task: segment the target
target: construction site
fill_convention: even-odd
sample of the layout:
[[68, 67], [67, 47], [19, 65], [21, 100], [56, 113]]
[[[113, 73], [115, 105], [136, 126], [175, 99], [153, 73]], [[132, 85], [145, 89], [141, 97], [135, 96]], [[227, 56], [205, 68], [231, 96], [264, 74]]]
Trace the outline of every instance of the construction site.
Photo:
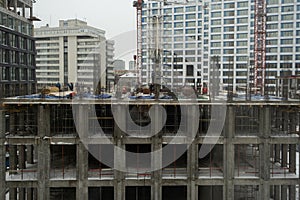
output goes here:
[[[124, 200], [300, 200], [300, 164], [300, 76], [287, 70], [280, 76], [276, 76], [276, 87], [270, 94], [266, 71], [266, 1], [255, 0], [253, 66], [247, 75], [246, 89], [241, 93], [235, 92], [232, 85], [229, 81], [225, 92], [219, 81], [219, 61], [217, 57], [209, 57], [209, 65], [210, 78], [205, 88], [199, 90], [196, 80], [192, 86], [171, 84], [163, 88], [162, 61], [163, 54], [160, 16], [153, 17], [150, 48], [145, 51], [151, 52], [152, 56], [147, 64], [149, 68], [149, 78], [147, 86], [142, 87], [143, 79], [142, 18], [143, 0], [134, 1], [137, 14], [137, 52], [135, 56], [135, 74], [130, 81], [122, 80], [115, 84], [115, 93], [107, 93], [97, 87], [97, 82], [91, 85], [92, 91], [85, 88], [63, 91], [59, 90], [53, 93], [48, 89], [34, 95], [26, 95], [1, 99], [0, 120], [0, 163], [5, 163], [0, 166], [0, 199], [19, 200], [105, 200], [109, 199]], [[173, 73], [171, 79], [178, 78]], [[167, 1], [158, 1], [162, 4]]]
[[[227, 101], [198, 98], [195, 102], [188, 99], [130, 99], [110, 97], [106, 98], [76, 97], [72, 99], [65, 97], [52, 98], [31, 96], [22, 96], [4, 99], [0, 116], [1, 128], [0, 158], [2, 164], [0, 170], [0, 199], [22, 200], [87, 199], [94, 200], [111, 199], [138, 200], [142, 199], [169, 200], [195, 200], [199, 199], [212, 200], [272, 199], [277, 200], [298, 200], [300, 195], [299, 162], [299, 139], [300, 115], [299, 98], [253, 98], [249, 100], [236, 97]], [[161, 111], [154, 106], [160, 105], [166, 112], [166, 120], [157, 134], [147, 137], [141, 129], [149, 124], [154, 127], [163, 122]], [[220, 130], [220, 136], [216, 133], [208, 134], [210, 128], [222, 123], [222, 117], [212, 113], [214, 109], [219, 110], [226, 108], [224, 125]], [[116, 122], [116, 117], [127, 120], [126, 109], [137, 127], [126, 126], [124, 131]], [[141, 154], [164, 148], [168, 145], [171, 153], [167, 155], [164, 151], [141, 162]], [[185, 108], [191, 116], [198, 116], [196, 124], [186, 120]], [[210, 150], [204, 157], [199, 155], [202, 146], [207, 146]], [[195, 131], [195, 137], [190, 140], [191, 136], [179, 133]], [[154, 118], [150, 119], [148, 111], [153, 107]], [[151, 171], [152, 165], [163, 166], [157, 170]], [[129, 158], [126, 152], [133, 152], [135, 157]], [[117, 109], [119, 117], [113, 114], [112, 108]], [[164, 167], [163, 162], [168, 159], [172, 161]], [[77, 127], [76, 122], [80, 122], [83, 126]], [[104, 156], [113, 155], [105, 161]], [[183, 152], [176, 158], [176, 152]], [[279, 93], [289, 95], [289, 91]], [[287, 85], [279, 88], [289, 89]], [[120, 152], [116, 147], [125, 150]], [[192, 115], [198, 111], [200, 115]], [[122, 166], [122, 170], [118, 170], [118, 166]], [[299, 80], [285, 78], [284, 80]], [[96, 151], [98, 156], [92, 155]], [[171, 142], [176, 137], [176, 142]]]

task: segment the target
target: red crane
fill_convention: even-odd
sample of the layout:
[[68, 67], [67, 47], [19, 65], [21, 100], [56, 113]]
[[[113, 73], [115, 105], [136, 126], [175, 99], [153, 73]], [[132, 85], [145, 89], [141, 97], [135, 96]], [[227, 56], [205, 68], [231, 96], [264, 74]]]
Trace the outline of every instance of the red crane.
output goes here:
[[254, 45], [255, 43], [254, 50], [254, 86], [257, 94], [260, 90], [261, 95], [265, 95], [265, 91], [266, 69], [266, 0], [255, 0], [254, 27], [254, 40], [255, 38]]
[[138, 83], [141, 84], [141, 79], [142, 61], [142, 12], [143, 0], [138, 0], [133, 2], [133, 7], [136, 7], [136, 11], [137, 15], [136, 19], [137, 21], [137, 47], [136, 64], [136, 69], [138, 76]]

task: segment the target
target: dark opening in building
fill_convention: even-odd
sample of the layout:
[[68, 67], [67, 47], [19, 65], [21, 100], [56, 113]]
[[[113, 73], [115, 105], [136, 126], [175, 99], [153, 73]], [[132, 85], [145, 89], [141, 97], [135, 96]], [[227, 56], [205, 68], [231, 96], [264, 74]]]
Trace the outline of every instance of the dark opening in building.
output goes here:
[[[162, 156], [163, 164], [164, 166], [168, 161], [170, 164], [163, 168], [163, 176], [166, 177], [172, 177], [174, 178], [180, 176], [184, 176], [185, 178], [187, 171], [187, 155], [186, 148], [187, 150], [187, 145], [179, 144], [168, 144], [168, 147], [165, 145], [163, 145], [163, 152]], [[183, 152], [182, 156], [180, 153]], [[166, 148], [169, 148], [168, 151]]]
[[114, 188], [112, 187], [92, 187], [88, 188], [88, 199], [91, 200], [103, 200], [114, 199]]
[[198, 199], [211, 200], [222, 200], [223, 198], [223, 186], [219, 185], [221, 186], [199, 186], [198, 189]]
[[125, 200], [151, 200], [151, 187], [149, 186], [128, 186], [126, 187], [125, 196], [126, 194]]
[[137, 170], [141, 169], [146, 170], [144, 169], [149, 169], [151, 166], [151, 158], [150, 154], [142, 154], [151, 152], [151, 144], [127, 144], [126, 147], [126, 167], [129, 168], [136, 168]]
[[63, 178], [68, 178], [72, 177], [72, 178], [76, 177], [76, 155], [77, 157], [76, 145], [51, 145], [50, 147], [51, 157], [51, 161], [50, 165], [51, 171], [51, 178], [59, 177], [65, 179]]
[[113, 175], [114, 157], [114, 147], [113, 145], [103, 144], [97, 144], [93, 145], [89, 145], [88, 150], [89, 150], [88, 157], [88, 176], [91, 177], [100, 177], [98, 178], [105, 177], [112, 177]]
[[50, 200], [72, 200], [76, 199], [76, 188], [50, 188]]
[[209, 152], [208, 154], [203, 157], [199, 157], [198, 160], [199, 172], [199, 176], [204, 176], [217, 177], [215, 176], [223, 177], [223, 145], [219, 145], [217, 144], [213, 146], [214, 145], [208, 144], [200, 144], [198, 148], [199, 152], [207, 149]]
[[187, 65], [186, 68], [186, 76], [194, 76], [194, 66], [192, 65]]
[[187, 200], [187, 187], [185, 186], [163, 186], [162, 189], [162, 200]]

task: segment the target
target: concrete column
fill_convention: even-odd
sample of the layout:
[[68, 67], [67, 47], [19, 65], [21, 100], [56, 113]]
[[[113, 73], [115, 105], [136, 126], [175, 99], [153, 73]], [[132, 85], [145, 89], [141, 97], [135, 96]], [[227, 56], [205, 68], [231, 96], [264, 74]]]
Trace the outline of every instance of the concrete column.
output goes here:
[[198, 169], [197, 167], [198, 159], [197, 157], [198, 153], [198, 145], [197, 145], [194, 143], [192, 143], [189, 148], [187, 154], [187, 165], [188, 179], [187, 192], [188, 200], [198, 200], [198, 188], [195, 181], [197, 180], [197, 173], [196, 173]]
[[78, 199], [84, 200], [88, 200], [88, 186], [87, 182], [88, 178], [88, 152], [83, 143], [80, 142], [77, 146], [77, 173], [78, 185], [76, 191], [77, 192], [76, 197]]
[[[82, 142], [80, 142], [77, 146], [77, 175], [78, 185], [76, 191], [76, 197], [77, 199], [88, 200], [88, 182], [87, 184], [88, 178], [88, 151]], [[80, 136], [83, 140], [88, 137], [88, 107], [84, 105], [80, 105], [78, 109], [79, 109], [79, 112], [77, 116], [81, 125], [79, 128]]]
[[287, 191], [288, 187], [287, 185], [282, 185], [281, 188], [281, 200], [287, 200], [287, 193], [288, 189]]
[[[114, 141], [115, 145], [114, 150], [114, 165], [117, 169], [121, 169], [126, 170], [126, 162], [125, 157], [126, 159], [126, 154], [124, 153], [125, 149], [125, 145], [123, 144], [123, 140], [124, 134], [120, 128], [118, 127], [117, 123], [115, 123], [114, 132]], [[124, 172], [118, 170], [114, 170], [114, 178], [115, 176], [114, 183], [114, 199], [123, 200], [125, 200], [125, 186], [124, 181], [125, 177], [124, 176]], [[127, 107], [120, 105], [117, 107], [119, 115], [123, 115], [120, 117], [125, 117], [125, 118], [122, 119], [126, 119], [125, 109]], [[120, 150], [123, 149], [124, 151]]]
[[9, 188], [9, 200], [17, 200], [17, 188]]
[[281, 167], [287, 167], [287, 159], [288, 145], [284, 144], [282, 144], [282, 152], [281, 150], [282, 157], [281, 155], [282, 158]]
[[25, 188], [19, 188], [19, 199], [17, 200], [25, 200], [26, 196], [25, 197], [25, 193], [26, 195], [25, 190], [26, 192]]
[[17, 146], [15, 145], [10, 145], [9, 148], [9, 167], [10, 173], [17, 173], [13, 170], [17, 170]]
[[[289, 172], [296, 173], [296, 145], [294, 144], [290, 144], [289, 147]], [[290, 122], [289, 126], [290, 126], [289, 130], [291, 131], [291, 134], [295, 134], [296, 130], [296, 122], [297, 124], [296, 117], [296, 113], [291, 113], [289, 116]]]
[[154, 169], [160, 169], [153, 172], [152, 173], [152, 179], [151, 196], [151, 200], [163, 199], [162, 198], [162, 169], [161, 171], [162, 165], [162, 151], [158, 151], [162, 149], [162, 141], [161, 137], [157, 136], [154, 136], [152, 139], [152, 150], [153, 152], [157, 151], [157, 153], [155, 154], [153, 154], [151, 163]]
[[50, 198], [49, 178], [50, 174], [50, 142], [47, 136], [49, 137], [50, 135], [50, 108], [51, 107], [42, 105], [38, 107], [38, 136], [40, 137], [39, 144], [38, 146], [37, 144], [37, 150], [38, 164], [37, 162], [38, 170], [38, 178], [37, 199], [40, 200], [49, 200]]
[[24, 145], [20, 145], [18, 146], [19, 152], [18, 160], [19, 164], [19, 169], [26, 169], [26, 165], [25, 161], [26, 163], [25, 152], [25, 147]]
[[275, 144], [275, 159], [274, 157], [275, 161], [276, 162], [280, 162], [281, 146], [280, 144]]
[[259, 199], [270, 199], [270, 187], [269, 183], [270, 177], [270, 148], [269, 139], [271, 132], [271, 118], [270, 107], [264, 106], [260, 111], [260, 117], [262, 124], [261, 122], [259, 133], [260, 131], [260, 137], [262, 142], [259, 146], [260, 152], [259, 151], [260, 164], [259, 171], [260, 177], [262, 181], [262, 185], [260, 186]]
[[226, 123], [224, 123], [228, 126], [226, 128], [226, 132], [224, 136], [224, 164], [224, 195], [224, 199], [229, 200], [234, 200], [234, 185], [233, 183], [235, 166], [234, 149], [234, 145], [232, 141], [235, 135], [235, 107], [233, 106], [228, 106], [227, 114], [226, 119]]
[[29, 164], [34, 164], [34, 149], [33, 151], [34, 147], [33, 145], [28, 145], [26, 146], [27, 150], [26, 157], [28, 165]]
[[279, 185], [275, 185], [274, 188], [274, 200], [280, 200], [280, 186]]
[[[151, 198], [152, 200], [161, 199], [162, 199], [162, 166], [162, 150], [162, 140], [161, 136], [163, 133], [161, 132], [152, 137], [152, 152], [156, 152], [152, 155], [151, 161], [152, 169], [159, 169], [157, 170], [152, 172], [152, 177]], [[162, 118], [161, 113], [160, 113], [158, 108], [156, 106], [155, 111], [155, 115], [154, 119], [155, 119], [154, 123], [152, 123], [152, 129], [154, 130], [158, 130], [158, 129], [162, 124]]]
[[296, 186], [294, 185], [290, 185], [289, 188], [289, 200], [296, 200]]
[[[124, 176], [124, 172], [116, 170], [114, 170], [114, 177], [115, 175], [114, 184], [114, 191], [115, 189], [114, 195], [114, 199], [126, 200], [125, 199], [125, 186], [124, 181], [125, 177]], [[125, 158], [126, 155], [119, 149], [115, 148], [114, 153], [114, 166], [115, 166], [120, 169], [126, 169]], [[116, 146], [122, 149], [125, 149], [125, 145], [122, 143], [121, 139], [117, 139], [116, 144]]]
[[5, 119], [5, 115], [4, 111], [0, 110], [0, 163], [3, 163], [3, 164], [0, 165], [0, 199], [5, 199], [6, 185], [5, 180], [6, 170], [6, 166], [4, 163], [6, 163], [6, 157], [5, 140], [5, 124], [6, 126]]
[[27, 200], [33, 200], [33, 188], [28, 188], [26, 189], [27, 191]]

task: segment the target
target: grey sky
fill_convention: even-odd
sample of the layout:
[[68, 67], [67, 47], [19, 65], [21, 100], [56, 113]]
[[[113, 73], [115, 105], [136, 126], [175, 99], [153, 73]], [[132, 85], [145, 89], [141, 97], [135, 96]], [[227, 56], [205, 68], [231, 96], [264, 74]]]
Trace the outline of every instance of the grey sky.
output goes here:
[[106, 37], [109, 38], [116, 36], [125, 32], [134, 30], [136, 26], [136, 10], [132, 6], [133, 0], [67, 0], [36, 0], [36, 3], [34, 5], [34, 14], [43, 21], [35, 23], [37, 27], [48, 24], [51, 26], [58, 26], [58, 19], [68, 19], [75, 18], [87, 21], [88, 25], [105, 30], [106, 32]]

